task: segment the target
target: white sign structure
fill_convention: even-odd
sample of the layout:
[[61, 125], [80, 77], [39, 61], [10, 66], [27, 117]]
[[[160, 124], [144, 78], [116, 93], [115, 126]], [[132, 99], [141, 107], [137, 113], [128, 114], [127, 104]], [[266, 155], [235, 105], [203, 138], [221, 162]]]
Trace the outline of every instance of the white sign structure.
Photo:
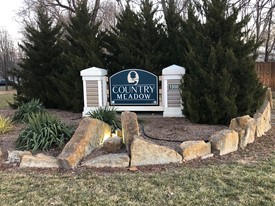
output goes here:
[[162, 91], [163, 111], [163, 116], [166, 117], [182, 117], [182, 108], [181, 97], [179, 88], [181, 81], [182, 77], [185, 73], [185, 68], [176, 65], [172, 65], [162, 70], [162, 84], [163, 84], [162, 88], [163, 92]]
[[[156, 105], [138, 105], [132, 106], [126, 105], [114, 105], [117, 111], [162, 111], [164, 117], [182, 117], [182, 108], [180, 92], [179, 88], [181, 79], [185, 72], [185, 68], [176, 65], [172, 65], [162, 70], [162, 76], [158, 77], [159, 81], [162, 81], [162, 88], [159, 88], [158, 97], [159, 103]], [[108, 84], [107, 70], [99, 68], [93, 67], [81, 71], [83, 83], [84, 101], [83, 116], [87, 115], [88, 112], [102, 106], [112, 106], [112, 102], [109, 102], [110, 90]], [[153, 88], [147, 87], [139, 87], [139, 85], [143, 80], [139, 73], [139, 70], [133, 70], [133, 72], [127, 72], [125, 81], [133, 85], [130, 87], [121, 87], [123, 86], [117, 87], [115, 86], [111, 88], [114, 94], [121, 93], [130, 93], [130, 91], [121, 91], [124, 89], [133, 89], [134, 95], [148, 95]], [[140, 88], [147, 91], [137, 90]], [[125, 98], [129, 101], [131, 99]]]

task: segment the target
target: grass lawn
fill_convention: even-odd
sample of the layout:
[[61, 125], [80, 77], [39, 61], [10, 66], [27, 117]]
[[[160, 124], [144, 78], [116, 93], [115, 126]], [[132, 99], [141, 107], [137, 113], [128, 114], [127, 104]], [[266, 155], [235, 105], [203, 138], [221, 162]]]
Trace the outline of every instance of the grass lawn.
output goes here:
[[[41, 170], [21, 169], [12, 169], [0, 170], [0, 206], [27, 205], [27, 206], [48, 205], [100, 205], [105, 206], [114, 205], [123, 205], [130, 206], [134, 205], [157, 206], [175, 205], [206, 206], [216, 205], [218, 206], [235, 205], [239, 206], [244, 205], [250, 206], [267, 205], [275, 205], [275, 154], [269, 159], [245, 164], [239, 163], [217, 164], [194, 167], [184, 164], [180, 167], [169, 167], [166, 171], [158, 172], [130, 172], [113, 173], [95, 172], [94, 170], [78, 171], [67, 171], [63, 173], [56, 170], [46, 170], [41, 172]], [[13, 94], [2, 94], [0, 97], [0, 109], [4, 109], [7, 105], [6, 100], [11, 101]]]
[[192, 168], [184, 165], [180, 168], [155, 173], [129, 172], [117, 174], [112, 174], [89, 172], [83, 172], [79, 173], [69, 172], [61, 174], [57, 172], [43, 172], [27, 170], [17, 171], [0, 171], [0, 199], [1, 205], [110, 205], [155, 205], [159, 206], [166, 205], [223, 205], [221, 206], [230, 205], [274, 205], [275, 201], [275, 155], [272, 159], [250, 164], [241, 164], [234, 163], [228, 164], [212, 165], [196, 168]]
[[13, 96], [15, 92], [10, 86], [8, 89], [8, 91], [6, 91], [6, 87], [4, 86], [0, 86], [0, 110], [8, 108], [9, 106], [8, 102], [13, 102]]
[[9, 102], [13, 102], [13, 93], [9, 93], [5, 94], [0, 94], [0, 110], [3, 109], [5, 109], [9, 107], [8, 101]]

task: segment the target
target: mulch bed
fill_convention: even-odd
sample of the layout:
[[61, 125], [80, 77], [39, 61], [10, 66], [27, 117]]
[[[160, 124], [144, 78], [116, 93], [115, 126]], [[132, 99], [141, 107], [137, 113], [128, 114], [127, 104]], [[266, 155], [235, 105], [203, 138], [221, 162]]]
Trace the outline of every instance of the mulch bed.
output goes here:
[[[141, 125], [141, 134], [144, 138], [154, 142], [154, 143], [176, 149], [181, 142], [191, 140], [208, 140], [211, 135], [227, 127], [219, 125], [203, 125], [193, 124], [185, 118], [164, 118], [158, 114], [138, 114], [138, 118]], [[138, 167], [139, 172], [155, 172], [173, 169], [177, 169], [184, 166], [197, 168], [196, 167], [206, 166], [210, 164], [225, 164], [235, 162], [246, 164], [250, 164], [262, 160], [269, 158], [274, 151], [275, 147], [275, 129], [273, 126], [272, 129], [265, 135], [259, 138], [256, 138], [254, 143], [250, 144], [244, 149], [239, 149], [238, 151], [222, 156], [216, 156], [204, 160], [198, 159], [185, 162], [181, 164], [155, 165]], [[0, 170], [11, 171], [26, 171], [21, 169], [15, 164], [5, 164], [7, 157], [7, 151], [15, 150], [15, 142], [20, 131], [25, 126], [22, 124], [15, 124], [13, 130], [6, 134], [0, 134], [0, 147], [4, 154], [1, 161]], [[55, 172], [62, 173], [71, 172], [75, 173], [91, 171], [101, 173], [127, 172], [129, 168], [114, 168], [88, 169], [80, 167], [73, 171], [60, 169], [27, 169], [28, 170], [42, 172]], [[49, 110], [49, 112], [55, 115], [67, 124], [76, 128], [81, 120], [81, 114], [57, 110]], [[7, 110], [0, 110], [0, 114], [10, 117], [14, 115], [14, 110], [9, 109]], [[106, 154], [103, 150], [99, 148], [92, 153], [90, 157]], [[61, 151], [53, 149], [45, 153], [50, 155], [57, 156]], [[121, 152], [125, 151], [123, 148]]]

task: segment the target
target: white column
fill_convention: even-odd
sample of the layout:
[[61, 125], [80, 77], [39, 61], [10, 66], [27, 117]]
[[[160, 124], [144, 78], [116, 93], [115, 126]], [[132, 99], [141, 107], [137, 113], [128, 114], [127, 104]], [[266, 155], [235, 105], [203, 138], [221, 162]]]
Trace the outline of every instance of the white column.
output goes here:
[[[181, 104], [176, 105], [178, 104], [173, 103], [173, 101], [172, 97], [178, 99], [180, 99], [180, 91], [179, 93], [177, 89], [173, 91], [169, 90], [169, 81], [171, 85], [174, 82], [179, 82], [184, 74], [185, 74], [185, 68], [176, 65], [172, 65], [168, 67], [163, 69], [162, 72], [163, 82], [163, 86], [162, 90], [163, 94], [162, 99], [163, 97], [163, 109], [164, 107], [163, 116], [166, 117], [182, 117], [182, 108]], [[171, 99], [168, 98], [170, 97]]]
[[83, 90], [84, 104], [84, 108], [87, 107], [87, 93], [86, 84], [86, 80], [83, 79]]
[[[80, 73], [82, 77], [83, 82], [83, 86], [84, 100], [83, 116], [85, 116], [88, 111], [96, 109], [97, 107], [104, 106], [105, 102], [104, 102], [106, 98], [106, 102], [107, 100], [107, 91], [106, 84], [104, 81], [107, 74], [107, 70], [99, 68], [93, 67], [81, 71]], [[96, 81], [97, 81], [97, 94], [94, 94], [94, 98], [98, 98], [98, 102], [97, 104], [90, 107], [90, 105], [88, 105], [88, 101], [87, 94], [89, 92], [87, 86], [87, 81], [91, 81], [89, 80]]]
[[103, 97], [103, 106], [106, 106], [107, 104], [107, 80], [108, 80], [107, 76], [103, 76], [105, 77], [102, 77], [102, 85], [103, 83], [102, 91], [103, 95], [102, 93]]
[[167, 108], [168, 106], [167, 90], [167, 81], [166, 76], [163, 76], [162, 83], [162, 96], [163, 108]]

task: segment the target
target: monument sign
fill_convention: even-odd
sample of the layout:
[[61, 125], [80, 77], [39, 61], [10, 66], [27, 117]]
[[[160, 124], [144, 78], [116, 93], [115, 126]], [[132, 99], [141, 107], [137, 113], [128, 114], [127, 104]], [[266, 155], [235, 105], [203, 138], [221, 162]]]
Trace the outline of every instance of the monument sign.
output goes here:
[[158, 90], [159, 92], [158, 83], [158, 77], [154, 74], [150, 72], [144, 70], [138, 69], [128, 69], [119, 72], [113, 75], [109, 78], [110, 104], [114, 106], [117, 105], [133, 106], [137, 105], [139, 106], [144, 105], [148, 106], [153, 105], [158, 105], [159, 101], [158, 96], [159, 98]]

